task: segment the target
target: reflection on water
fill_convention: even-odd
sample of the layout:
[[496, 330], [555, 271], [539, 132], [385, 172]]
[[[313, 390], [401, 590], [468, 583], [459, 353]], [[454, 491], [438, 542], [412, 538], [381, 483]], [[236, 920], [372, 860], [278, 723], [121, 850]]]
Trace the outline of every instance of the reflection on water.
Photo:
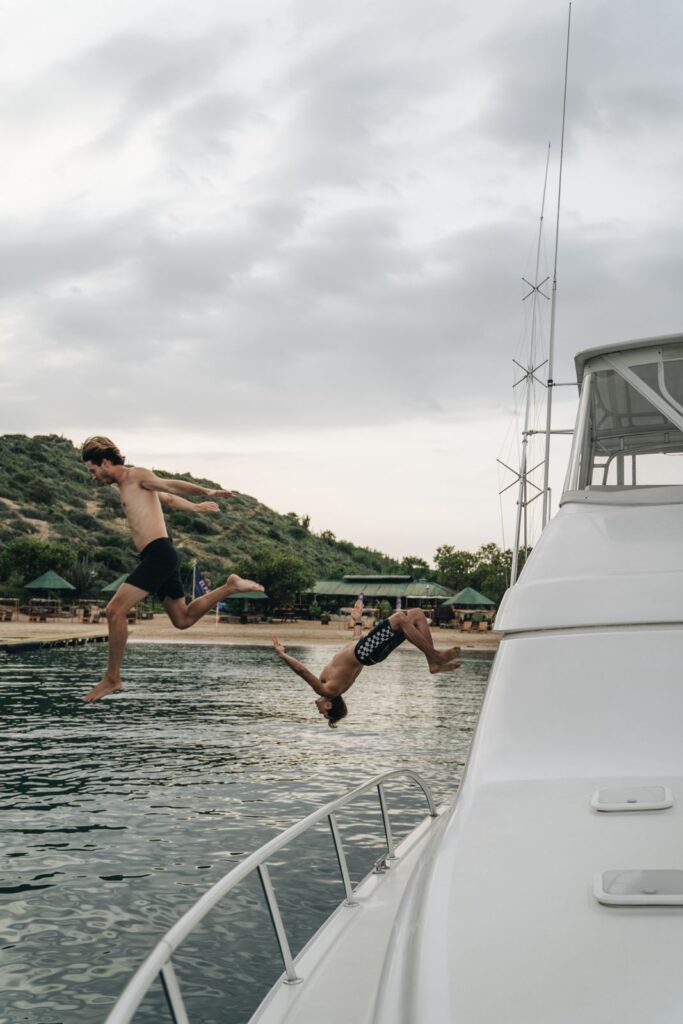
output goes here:
[[[429, 676], [419, 652], [402, 650], [386, 662], [365, 671], [349, 696], [349, 718], [336, 730], [329, 729], [314, 709], [312, 692], [265, 648], [192, 645], [139, 645], [127, 651], [125, 692], [90, 707], [77, 699], [100, 677], [103, 650], [89, 647], [0, 656], [2, 874], [0, 878], [0, 1024], [99, 1024], [133, 971], [168, 927], [237, 861], [314, 808], [382, 770], [403, 765], [423, 773], [439, 798], [457, 788], [491, 663], [467, 660], [456, 675]], [[187, 942], [175, 961], [191, 1019], [207, 1024], [245, 1021], [282, 968], [256, 878], [240, 885]], [[293, 950], [298, 950], [343, 896], [329, 833], [322, 826], [273, 860], [272, 873]], [[353, 881], [360, 881], [383, 850], [376, 796], [368, 795], [339, 816]], [[389, 790], [389, 806], [408, 808], [392, 815], [399, 838], [422, 818], [424, 805], [412, 788], [394, 784]], [[135, 1020], [154, 1024], [168, 1019], [158, 991], [152, 992]], [[290, 648], [315, 671], [329, 660], [329, 647]]]

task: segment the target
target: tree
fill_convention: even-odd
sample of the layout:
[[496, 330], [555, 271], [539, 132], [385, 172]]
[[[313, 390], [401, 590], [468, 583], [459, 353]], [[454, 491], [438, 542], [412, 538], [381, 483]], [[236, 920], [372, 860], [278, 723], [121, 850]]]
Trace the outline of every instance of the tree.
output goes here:
[[8, 543], [0, 555], [0, 579], [12, 578], [20, 583], [25, 583], [51, 569], [60, 574], [68, 573], [76, 560], [78, 553], [70, 544], [53, 541], [42, 541], [34, 536], [16, 538]]
[[408, 555], [404, 557], [399, 564], [400, 572], [407, 575], [411, 575], [414, 579], [422, 579], [433, 580], [435, 575], [433, 571], [425, 560], [417, 556]]
[[512, 553], [509, 549], [504, 551], [494, 543], [489, 543], [482, 546], [475, 554], [476, 566], [472, 574], [472, 586], [499, 605], [509, 584], [512, 559]]
[[469, 552], [455, 549], [452, 545], [444, 545], [437, 548], [434, 559], [436, 570], [436, 581], [442, 585], [458, 591], [471, 584], [471, 577], [477, 563], [476, 556]]
[[70, 570], [70, 582], [75, 586], [77, 591], [82, 595], [86, 594], [92, 586], [96, 577], [96, 573], [89, 554], [83, 553], [78, 555]]
[[312, 585], [315, 577], [312, 571], [298, 556], [264, 545], [251, 555], [239, 563], [237, 570], [238, 574], [255, 580], [263, 585], [267, 594], [275, 605], [292, 604], [298, 595]]

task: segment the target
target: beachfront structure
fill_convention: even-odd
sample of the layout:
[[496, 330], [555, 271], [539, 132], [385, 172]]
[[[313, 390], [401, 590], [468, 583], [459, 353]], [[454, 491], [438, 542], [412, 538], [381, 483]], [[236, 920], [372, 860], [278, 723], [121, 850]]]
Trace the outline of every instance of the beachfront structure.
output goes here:
[[454, 594], [453, 590], [433, 582], [413, 579], [410, 575], [394, 575], [345, 575], [342, 580], [318, 580], [310, 592], [317, 600], [322, 599], [327, 603], [337, 602], [340, 606], [353, 603], [361, 592], [368, 602], [386, 600], [395, 606], [400, 599], [400, 607], [411, 607], [436, 606]]

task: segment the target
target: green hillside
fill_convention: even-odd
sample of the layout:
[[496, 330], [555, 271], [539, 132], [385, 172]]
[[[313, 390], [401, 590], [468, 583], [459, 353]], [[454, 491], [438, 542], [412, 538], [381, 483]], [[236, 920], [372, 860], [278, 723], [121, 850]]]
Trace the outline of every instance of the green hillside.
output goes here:
[[[6, 557], [4, 565], [1, 552], [33, 545], [16, 545], [19, 538], [34, 538], [48, 544], [62, 570], [71, 565], [75, 574], [87, 572], [93, 590], [135, 567], [136, 556], [120, 504], [118, 488], [94, 486], [85, 471], [77, 448], [67, 439], [53, 435], [42, 436], [0, 435], [0, 581], [5, 587], [26, 582], [17, 578], [16, 562], [12, 571]], [[398, 563], [384, 554], [336, 539], [328, 530], [316, 535], [309, 530], [307, 517], [293, 513], [281, 515], [259, 503], [254, 497], [238, 493], [232, 499], [222, 500], [219, 514], [199, 515], [170, 510], [166, 517], [185, 566], [195, 558], [214, 584], [235, 567], [258, 558], [270, 549], [300, 558], [314, 578], [340, 578], [346, 573], [376, 573], [397, 571]], [[222, 484], [177, 472], [174, 476], [213, 488]], [[154, 468], [159, 476], [171, 476], [160, 468]]]

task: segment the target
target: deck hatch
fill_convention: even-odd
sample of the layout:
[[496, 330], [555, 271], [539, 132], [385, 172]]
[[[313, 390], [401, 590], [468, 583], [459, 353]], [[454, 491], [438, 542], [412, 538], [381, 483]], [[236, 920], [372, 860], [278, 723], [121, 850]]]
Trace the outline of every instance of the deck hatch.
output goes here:
[[660, 785], [651, 786], [607, 788], [596, 790], [591, 799], [591, 805], [595, 810], [605, 812], [624, 812], [662, 810], [673, 806], [673, 796], [668, 787]]
[[594, 882], [594, 896], [602, 904], [618, 906], [683, 906], [683, 869], [639, 869], [637, 870], [610, 870], [597, 875]]

